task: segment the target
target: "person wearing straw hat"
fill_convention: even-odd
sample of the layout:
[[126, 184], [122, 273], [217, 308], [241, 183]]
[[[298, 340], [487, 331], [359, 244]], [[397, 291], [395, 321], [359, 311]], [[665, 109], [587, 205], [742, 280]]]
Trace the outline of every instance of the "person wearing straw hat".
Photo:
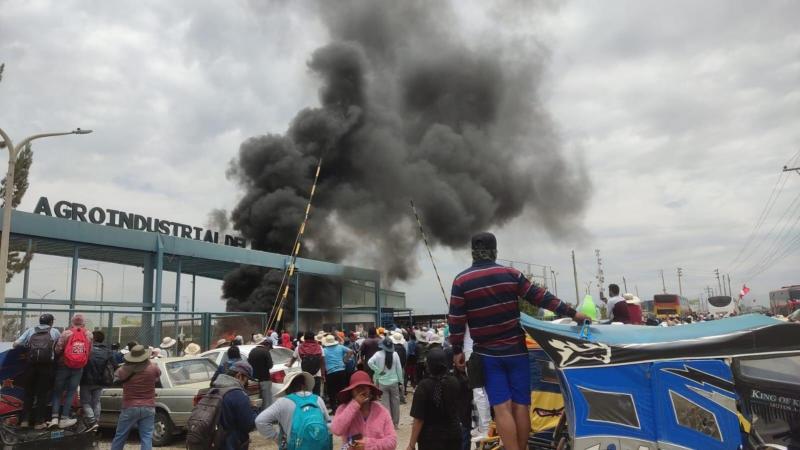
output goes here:
[[161, 350], [160, 355], [164, 357], [168, 357], [172, 356], [173, 347], [174, 347], [178, 341], [168, 336], [163, 338], [161, 343], [159, 347]]
[[197, 343], [191, 342], [184, 347], [184, 356], [194, 356], [198, 355], [201, 351], [202, 349]]
[[376, 352], [368, 362], [369, 367], [373, 370], [376, 383], [383, 393], [381, 402], [386, 409], [390, 411], [394, 427], [397, 428], [399, 424], [399, 387], [403, 382], [403, 372], [399, 357], [394, 350], [394, 345], [391, 339], [387, 337], [380, 343], [380, 351]]
[[125, 363], [115, 371], [114, 384], [122, 383], [122, 407], [117, 423], [116, 431], [111, 446], [111, 450], [122, 450], [131, 429], [136, 425], [139, 434], [141, 449], [148, 450], [152, 449], [152, 436], [154, 429], [155, 407], [155, 387], [160, 377], [161, 372], [157, 365], [150, 361], [151, 352], [149, 348], [136, 344], [124, 357]]
[[[406, 342], [401, 332], [395, 331], [390, 335], [395, 351], [399, 358], [401, 366], [404, 376], [406, 371], [405, 369], [407, 364], [407, 357]], [[400, 385], [399, 395], [400, 393], [400, 404], [406, 404], [405, 380], [405, 375], [404, 377]]]
[[[310, 410], [312, 414], [321, 413], [324, 423], [328, 423], [330, 419], [324, 400], [311, 392], [315, 383], [314, 377], [309, 372], [290, 372], [286, 377], [282, 388], [275, 395], [276, 399], [270, 407], [261, 412], [255, 419], [255, 424], [258, 432], [269, 439], [276, 440], [280, 449], [285, 448], [285, 443], [294, 438], [293, 422], [297, 406], [304, 404], [308, 406], [313, 405], [317, 406], [316, 410], [312, 408], [302, 414], [308, 414]], [[317, 437], [314, 441], [328, 445], [324, 448], [330, 448], [330, 432], [325, 428], [326, 435]], [[276, 430], [275, 424], [279, 425]]]
[[395, 450], [397, 443], [397, 435], [389, 412], [376, 399], [382, 396], [382, 391], [371, 382], [369, 374], [364, 371], [357, 371], [351, 376], [349, 386], [342, 390], [338, 396], [339, 406], [331, 423], [330, 427], [333, 434], [340, 436], [350, 449], [366, 450]]
[[325, 382], [326, 380], [326, 390], [331, 408], [335, 412], [337, 405], [337, 395], [347, 384], [347, 376], [346, 365], [349, 360], [353, 358], [353, 351], [338, 342], [335, 336], [329, 334], [325, 336], [322, 341], [323, 351], [325, 361], [326, 373]]

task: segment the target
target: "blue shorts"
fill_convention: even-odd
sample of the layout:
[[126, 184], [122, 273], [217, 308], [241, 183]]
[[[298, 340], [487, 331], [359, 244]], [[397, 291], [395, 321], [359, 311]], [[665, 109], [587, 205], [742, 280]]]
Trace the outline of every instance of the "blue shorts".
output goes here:
[[518, 356], [498, 357], [481, 355], [485, 379], [485, 389], [491, 406], [495, 406], [510, 400], [514, 403], [525, 405], [530, 405], [531, 399], [531, 375], [529, 357], [527, 354]]

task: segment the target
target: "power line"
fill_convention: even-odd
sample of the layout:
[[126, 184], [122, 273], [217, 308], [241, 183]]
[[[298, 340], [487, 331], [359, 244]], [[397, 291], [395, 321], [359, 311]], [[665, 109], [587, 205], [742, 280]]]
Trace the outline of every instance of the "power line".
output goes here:
[[[744, 245], [737, 254], [730, 264], [733, 265], [739, 262], [736, 266], [733, 266], [734, 270], [741, 264], [740, 258], [748, 247], [753, 241], [758, 231], [765, 221], [784, 189], [789, 177], [784, 177], [784, 171], [779, 173], [779, 174], [775, 184], [773, 187], [767, 202], [758, 218], [754, 227]], [[792, 164], [800, 154], [800, 150], [798, 150], [786, 164]], [[780, 185], [780, 189], [777, 188], [780, 183]], [[784, 183], [781, 184], [782, 178]]]

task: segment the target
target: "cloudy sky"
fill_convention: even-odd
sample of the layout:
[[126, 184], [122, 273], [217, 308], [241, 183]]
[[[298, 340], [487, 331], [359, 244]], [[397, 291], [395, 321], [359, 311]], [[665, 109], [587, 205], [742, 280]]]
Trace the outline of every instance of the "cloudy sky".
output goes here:
[[[544, 232], [531, 209], [496, 231], [501, 258], [553, 266], [560, 296], [575, 301], [570, 251], [575, 249], [581, 296], [596, 273], [594, 250], [600, 249], [607, 281], [626, 285], [645, 299], [661, 291], [660, 269], [664, 269], [667, 291], [677, 292], [676, 267], [684, 267], [683, 293], [696, 298], [706, 286], [716, 286], [713, 269], [731, 274], [735, 293], [745, 281], [752, 289], [750, 296], [764, 303], [771, 288], [797, 282], [800, 175], [780, 172], [784, 164], [800, 161], [800, 5], [791, 1], [739, 2], [579, 1], [533, 7], [512, 2], [488, 10], [479, 2], [458, 2], [457, 13], [441, 26], [457, 29], [467, 40], [492, 40], [495, 33], [512, 46], [515, 38], [535, 40], [537, 51], [526, 56], [540, 59], [545, 71], [538, 93], [557, 128], [565, 160], [577, 171], [586, 170], [592, 195], [573, 232], [558, 236]], [[37, 141], [29, 191], [19, 209], [30, 212], [40, 196], [123, 210], [203, 226], [211, 208], [232, 208], [243, 193], [224, 174], [243, 139], [266, 133], [283, 133], [299, 109], [318, 105], [319, 82], [306, 68], [311, 52], [331, 41], [317, 5], [309, 2], [93, 2], [0, 0], [0, 61], [7, 65], [0, 88], [0, 126], [16, 140], [33, 133], [82, 127], [95, 130], [94, 134]], [[408, 305], [421, 312], [442, 312], [445, 306], [423, 248], [417, 252], [422, 275], [392, 287], [408, 292]], [[65, 299], [67, 267], [63, 261], [42, 259], [34, 267], [32, 290]], [[469, 262], [469, 251], [433, 248], [446, 287]], [[218, 283], [197, 285], [204, 309], [221, 310]], [[108, 266], [106, 298], [134, 296], [120, 286], [122, 271]], [[96, 297], [95, 280], [86, 273], [79, 281], [80, 296]]]

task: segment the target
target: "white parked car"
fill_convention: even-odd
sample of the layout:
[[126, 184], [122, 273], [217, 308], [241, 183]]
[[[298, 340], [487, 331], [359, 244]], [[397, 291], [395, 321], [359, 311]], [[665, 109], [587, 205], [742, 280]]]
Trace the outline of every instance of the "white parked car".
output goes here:
[[[293, 355], [293, 351], [285, 347], [277, 346], [271, 349], [270, 354], [273, 362], [273, 366], [270, 370], [270, 376], [272, 383], [272, 389], [273, 397], [283, 386], [283, 382], [287, 374], [293, 372], [301, 370], [299, 361], [295, 361], [291, 367], [286, 366]], [[221, 347], [201, 353], [197, 356], [205, 357], [213, 363], [218, 366], [227, 358], [227, 351], [229, 347]], [[257, 345], [240, 345], [239, 348], [242, 359], [246, 361], [250, 352]]]

